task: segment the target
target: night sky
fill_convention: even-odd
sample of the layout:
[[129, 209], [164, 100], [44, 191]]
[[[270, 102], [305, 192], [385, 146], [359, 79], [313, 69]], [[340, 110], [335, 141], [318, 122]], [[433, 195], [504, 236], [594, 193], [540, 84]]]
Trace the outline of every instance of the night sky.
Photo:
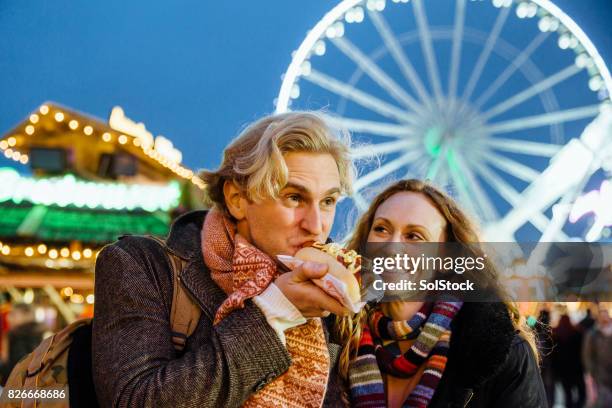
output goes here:
[[[291, 52], [297, 48], [309, 29], [337, 2], [320, 0], [212, 1], [185, 0], [165, 1], [135, 1], [1, 0], [0, 8], [0, 130], [4, 133], [26, 117], [44, 101], [53, 101], [106, 120], [112, 106], [121, 105], [129, 118], [144, 122], [152, 134], [169, 137], [183, 153], [183, 162], [190, 168], [211, 168], [218, 166], [223, 148], [245, 124], [274, 110], [273, 102], [281, 85], [281, 76], [291, 61]], [[591, 39], [605, 60], [612, 61], [612, 41], [609, 24], [612, 19], [612, 0], [557, 0], [556, 4], [574, 19]], [[0, 157], [0, 166], [14, 166], [13, 162]]]

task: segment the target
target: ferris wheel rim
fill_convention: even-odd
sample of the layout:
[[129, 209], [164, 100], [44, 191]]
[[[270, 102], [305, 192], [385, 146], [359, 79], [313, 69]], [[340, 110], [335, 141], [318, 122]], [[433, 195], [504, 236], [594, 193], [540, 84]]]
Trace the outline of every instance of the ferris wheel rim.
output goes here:
[[[300, 75], [300, 64], [306, 60], [316, 42], [323, 37], [326, 29], [341, 18], [347, 11], [367, 1], [368, 0], [343, 0], [325, 14], [308, 33], [295, 52], [287, 69], [284, 74], [275, 107], [275, 113], [281, 113], [289, 111], [291, 88]], [[573, 19], [550, 0], [527, 0], [540, 7], [562, 22], [583, 46], [586, 52], [591, 58], [603, 80], [609, 98], [612, 98], [612, 77], [610, 72], [597, 49], [588, 36]]]
[[290, 97], [291, 87], [295, 80], [299, 75], [300, 65], [306, 58], [308, 54], [315, 44], [323, 35], [326, 29], [344, 15], [347, 11], [363, 2], [365, 0], [344, 0], [331, 10], [325, 14], [323, 18], [319, 20], [301, 43], [299, 48], [295, 53], [283, 79], [276, 106], [276, 113], [280, 113], [284, 112], [288, 109]]
[[529, 0], [547, 11], [553, 16], [560, 20], [563, 24], [578, 40], [585, 48], [585, 50], [593, 60], [600, 74], [604, 80], [608, 93], [608, 97], [612, 99], [612, 77], [603, 59], [595, 46], [590, 39], [577, 23], [568, 15], [562, 11], [559, 7], [549, 0]]

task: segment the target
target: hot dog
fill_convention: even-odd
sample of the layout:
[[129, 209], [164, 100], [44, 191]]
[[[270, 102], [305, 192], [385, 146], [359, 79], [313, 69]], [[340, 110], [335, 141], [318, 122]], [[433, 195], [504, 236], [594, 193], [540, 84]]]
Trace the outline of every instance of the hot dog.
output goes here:
[[[294, 257], [302, 260], [323, 263], [328, 265], [328, 273], [337, 278], [346, 285], [347, 292], [350, 299], [353, 304], [359, 303], [361, 299], [359, 282], [361, 266], [361, 256], [357, 254], [354, 250], [347, 250], [334, 243], [327, 244], [313, 243], [312, 246], [300, 249]], [[329, 289], [324, 282], [319, 279], [312, 281], [324, 289]]]

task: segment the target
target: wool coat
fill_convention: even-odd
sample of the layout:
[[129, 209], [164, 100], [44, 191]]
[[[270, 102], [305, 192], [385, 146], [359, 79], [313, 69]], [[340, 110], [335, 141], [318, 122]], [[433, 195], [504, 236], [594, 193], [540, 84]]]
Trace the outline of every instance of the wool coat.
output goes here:
[[[167, 242], [167, 249], [187, 262], [180, 276], [180, 281], [201, 308], [202, 313], [196, 330], [187, 340], [184, 352], [177, 354], [171, 340], [170, 313], [173, 290], [173, 276], [164, 249], [156, 242], [145, 237], [127, 236], [102, 250], [97, 258], [95, 284], [95, 310], [92, 333], [93, 367], [93, 380], [100, 407], [238, 407], [250, 396], [281, 375], [290, 367], [291, 359], [285, 347], [258, 307], [249, 299], [244, 309], [234, 311], [216, 326], [212, 325], [214, 314], [227, 296], [212, 279], [201, 252], [201, 232], [206, 211], [193, 211], [182, 216], [173, 223]], [[331, 371], [323, 406], [333, 407], [342, 406], [341, 397], [342, 385], [335, 374], [340, 346], [328, 340]]]

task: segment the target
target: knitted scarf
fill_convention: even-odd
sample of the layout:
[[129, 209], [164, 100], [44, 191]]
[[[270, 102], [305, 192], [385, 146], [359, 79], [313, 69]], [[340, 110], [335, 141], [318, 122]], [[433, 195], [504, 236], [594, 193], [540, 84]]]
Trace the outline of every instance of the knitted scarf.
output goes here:
[[[438, 301], [433, 304], [426, 304], [408, 321], [394, 321], [375, 309], [368, 316], [368, 323], [364, 325], [359, 345], [357, 358], [351, 361], [349, 368], [349, 380], [351, 392], [352, 406], [359, 407], [386, 407], [386, 400], [383, 373], [397, 377], [408, 378], [416, 373], [422, 364], [426, 364], [421, 378], [404, 403], [404, 407], [426, 408], [432, 398], [446, 366], [451, 331], [450, 323], [463, 304], [459, 301]], [[399, 349], [398, 340], [415, 339], [410, 348], [403, 355]]]
[[[202, 250], [205, 263], [211, 271], [212, 278], [224, 291], [228, 296], [216, 313], [214, 324], [218, 323], [234, 310], [243, 308], [246, 300], [263, 292], [278, 274], [275, 262], [267, 255], [249, 243], [246, 239], [236, 232], [235, 224], [219, 211], [213, 209], [207, 214], [202, 231]], [[330, 366], [330, 359], [321, 319], [309, 319], [307, 323], [286, 331], [286, 346], [292, 360], [289, 370], [253, 395], [245, 402], [244, 407], [297, 407], [301, 408], [320, 407], [324, 401]]]

